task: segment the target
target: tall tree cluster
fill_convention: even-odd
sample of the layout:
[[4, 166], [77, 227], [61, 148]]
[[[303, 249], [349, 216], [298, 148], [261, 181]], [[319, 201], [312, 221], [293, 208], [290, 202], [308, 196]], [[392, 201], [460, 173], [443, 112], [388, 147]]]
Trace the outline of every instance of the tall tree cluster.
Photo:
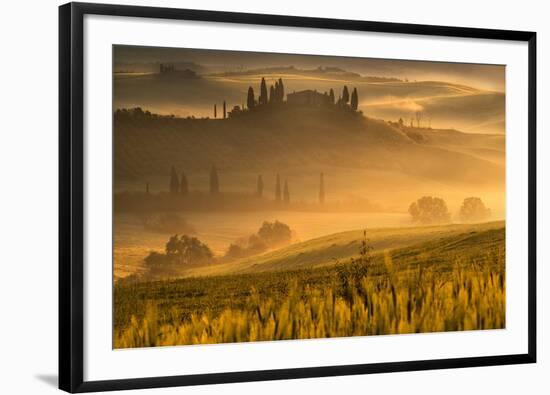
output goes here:
[[247, 94], [247, 101], [246, 103], [249, 110], [254, 108], [258, 105], [266, 105], [270, 103], [279, 103], [283, 102], [284, 98], [284, 85], [281, 77], [276, 81], [274, 85], [270, 85], [268, 90], [267, 84], [263, 76], [260, 85], [260, 93], [256, 102], [253, 86], [249, 86]]
[[270, 98], [270, 102], [274, 103], [279, 102], [283, 102], [284, 98], [284, 87], [283, 83], [282, 78], [280, 78], [275, 82], [275, 86], [273, 88], [273, 94]]
[[[186, 176], [184, 172], [182, 172], [181, 177], [182, 178], [178, 177], [177, 172], [174, 166], [172, 165], [170, 175], [170, 181], [169, 190], [172, 195], [176, 195], [180, 194], [184, 196], [188, 194], [188, 184]], [[149, 183], [147, 183], [146, 193], [149, 194]]]

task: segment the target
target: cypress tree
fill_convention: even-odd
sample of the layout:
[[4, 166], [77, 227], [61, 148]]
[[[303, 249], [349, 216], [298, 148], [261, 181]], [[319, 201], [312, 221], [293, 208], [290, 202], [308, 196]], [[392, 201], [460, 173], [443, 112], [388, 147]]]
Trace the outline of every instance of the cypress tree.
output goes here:
[[358, 89], [354, 88], [351, 97], [351, 108], [355, 111], [357, 111], [358, 107], [358, 95], [357, 90]]
[[178, 193], [179, 186], [179, 182], [177, 174], [174, 166], [171, 167], [170, 187], [170, 193], [173, 194], [173, 195]]
[[219, 180], [217, 170], [215, 166], [212, 166], [210, 174], [210, 194], [213, 195], [217, 195], [219, 192]]
[[344, 104], [348, 104], [350, 97], [349, 92], [347, 86], [344, 86], [342, 96], [342, 100]]
[[281, 201], [281, 191], [280, 178], [279, 174], [277, 174], [276, 179], [275, 195], [275, 199], [277, 202]]
[[214, 118], [217, 118], [217, 107], [215, 103], [214, 106]]
[[278, 81], [276, 81], [274, 87], [274, 98], [272, 99], [271, 100], [275, 102], [279, 102], [280, 101], [279, 97], [280, 93], [280, 89]]
[[224, 99], [223, 104], [223, 119], [226, 119], [227, 114], [226, 111], [226, 103]]
[[320, 175], [320, 183], [319, 196], [319, 200], [320, 204], [324, 204], [325, 200], [325, 194], [324, 179], [324, 175], [322, 172]]
[[290, 199], [288, 185], [287, 181], [285, 178], [284, 188], [283, 197], [285, 205], [290, 203]]
[[247, 105], [248, 109], [250, 109], [254, 108], [255, 104], [254, 90], [253, 90], [252, 86], [249, 86], [248, 90], [247, 99]]
[[267, 104], [268, 100], [268, 94], [265, 78], [262, 77], [261, 83], [260, 90], [259, 104], [263, 105]]
[[184, 172], [182, 172], [180, 180], [180, 189], [179, 187], [180, 194], [186, 196], [188, 193], [188, 184], [186, 176]]
[[263, 190], [264, 186], [263, 182], [262, 175], [259, 175], [257, 181], [257, 197], [261, 198], [263, 195]]
[[282, 78], [279, 78], [278, 83], [279, 92], [278, 93], [278, 98], [280, 102], [283, 102], [284, 100], [284, 87], [283, 83]]
[[274, 86], [272, 85], [270, 86], [269, 97], [269, 102], [272, 103], [276, 102], [277, 100], [277, 99]]
[[333, 90], [331, 87], [329, 94], [331, 104], [334, 104], [335, 102], [335, 95]]

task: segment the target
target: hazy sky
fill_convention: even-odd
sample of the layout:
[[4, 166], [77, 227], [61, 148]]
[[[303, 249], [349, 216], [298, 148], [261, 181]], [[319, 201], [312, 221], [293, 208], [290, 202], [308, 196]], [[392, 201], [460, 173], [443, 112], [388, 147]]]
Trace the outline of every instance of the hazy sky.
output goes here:
[[315, 68], [321, 66], [335, 66], [367, 76], [393, 77], [411, 80], [438, 80], [468, 85], [477, 88], [495, 91], [504, 92], [505, 88], [505, 67], [501, 65], [454, 63], [365, 58], [286, 54], [233, 51], [127, 46], [117, 46], [115, 52], [115, 65], [120, 66], [131, 64], [166, 62], [192, 62], [205, 67], [204, 72], [236, 71], [244, 69], [292, 65], [298, 68]]

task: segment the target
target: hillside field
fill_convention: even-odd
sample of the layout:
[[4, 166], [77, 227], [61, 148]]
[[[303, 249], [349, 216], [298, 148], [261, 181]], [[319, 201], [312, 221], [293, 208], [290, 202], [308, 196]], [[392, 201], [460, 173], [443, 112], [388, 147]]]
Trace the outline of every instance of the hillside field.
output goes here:
[[[187, 272], [188, 278], [147, 282], [117, 281], [114, 291], [114, 319], [115, 347], [129, 347], [341, 336], [477, 329], [504, 328], [505, 298], [505, 227], [504, 222], [493, 222], [488, 224], [436, 226], [421, 228], [368, 230], [365, 241], [362, 231], [346, 232], [300, 243], [256, 258], [235, 262], [228, 266], [204, 268]], [[361, 246], [367, 244], [373, 248], [369, 254], [360, 254]]]

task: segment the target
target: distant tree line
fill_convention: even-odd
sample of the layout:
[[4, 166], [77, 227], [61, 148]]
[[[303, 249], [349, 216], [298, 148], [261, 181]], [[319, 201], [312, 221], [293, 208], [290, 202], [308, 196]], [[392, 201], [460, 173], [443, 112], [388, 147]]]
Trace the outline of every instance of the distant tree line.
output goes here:
[[[253, 86], [248, 87], [246, 99], [246, 109], [244, 103], [242, 106], [236, 105], [228, 113], [226, 110], [226, 102], [223, 100], [223, 119], [236, 116], [246, 111], [250, 111], [270, 105], [285, 103], [285, 87], [282, 78], [278, 78], [275, 82], [268, 87], [265, 77], [262, 77], [259, 89], [259, 93], [257, 96]], [[354, 111], [358, 111], [359, 98], [357, 89], [355, 88], [350, 92], [347, 86], [344, 86], [341, 94], [336, 101], [334, 90], [331, 88], [328, 92], [320, 93], [316, 91], [303, 91], [298, 93], [312, 92], [319, 97], [310, 102], [323, 103], [329, 105], [336, 105], [342, 108], [349, 108]], [[214, 104], [214, 118], [217, 118], [217, 104]]]
[[[172, 196], [185, 196], [189, 194], [189, 186], [186, 174], [182, 171], [179, 177], [175, 167], [176, 166], [172, 166], [170, 172], [169, 187], [169, 191]], [[285, 204], [290, 204], [290, 192], [288, 180], [285, 178], [283, 187], [281, 187], [281, 179], [279, 174], [277, 172], [275, 187], [275, 194], [274, 198], [276, 202], [282, 202]], [[220, 193], [220, 188], [218, 172], [216, 166], [212, 165], [209, 176], [209, 189], [210, 195], [215, 196]], [[264, 186], [263, 176], [261, 174], [257, 176], [256, 191], [255, 195], [259, 198], [263, 198]], [[319, 196], [319, 203], [324, 205], [325, 199], [325, 193], [324, 174], [320, 173]], [[147, 181], [146, 186], [146, 194], [149, 195], [150, 193], [149, 183]]]
[[[408, 211], [412, 218], [413, 222], [423, 224], [442, 224], [451, 222], [451, 216], [446, 203], [442, 198], [429, 196], [423, 196], [409, 206]], [[480, 222], [488, 220], [491, 215], [491, 210], [486, 207], [482, 200], [478, 197], [469, 197], [464, 199], [458, 213], [458, 217], [461, 222]]]
[[[176, 234], [169, 238], [163, 252], [153, 251], [148, 254], [144, 260], [148, 275], [158, 276], [177, 275], [179, 270], [192, 265], [213, 264], [218, 262], [209, 246], [195, 237], [184, 234], [180, 235]], [[264, 221], [257, 233], [250, 235], [248, 239], [237, 243], [231, 243], [223, 259], [232, 260], [265, 252], [269, 249], [283, 246], [289, 244], [292, 239], [292, 232], [289, 226], [277, 220], [273, 222]]]

